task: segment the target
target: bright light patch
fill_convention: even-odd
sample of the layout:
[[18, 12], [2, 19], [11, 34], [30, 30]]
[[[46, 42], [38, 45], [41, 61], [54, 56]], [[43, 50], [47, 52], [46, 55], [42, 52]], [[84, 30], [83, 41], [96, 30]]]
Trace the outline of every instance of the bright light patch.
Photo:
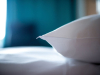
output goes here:
[[0, 0], [0, 40], [4, 39], [5, 35], [5, 31], [6, 23], [6, 15], [7, 5], [7, 1], [5, 0]]
[[98, 14], [100, 14], [100, 0], [97, 0], [96, 3], [96, 9]]

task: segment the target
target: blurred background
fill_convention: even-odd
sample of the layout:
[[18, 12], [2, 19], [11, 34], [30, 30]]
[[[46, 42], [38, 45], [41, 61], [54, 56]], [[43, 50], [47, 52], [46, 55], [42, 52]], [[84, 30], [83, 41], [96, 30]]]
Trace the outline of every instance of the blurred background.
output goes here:
[[0, 0], [0, 47], [7, 47], [24, 46], [50, 46], [47, 42], [40, 39], [36, 39], [37, 37], [47, 33], [61, 26], [79, 18], [89, 15], [95, 14], [99, 14], [100, 12], [100, 0]]

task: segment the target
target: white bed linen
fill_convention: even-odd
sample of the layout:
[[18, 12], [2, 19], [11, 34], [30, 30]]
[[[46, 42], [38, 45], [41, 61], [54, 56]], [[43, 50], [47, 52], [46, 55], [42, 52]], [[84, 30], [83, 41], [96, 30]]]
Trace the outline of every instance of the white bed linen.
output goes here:
[[75, 60], [65, 58], [56, 52], [55, 51], [53, 48], [45, 47], [12, 47], [14, 48], [9, 48], [1, 49], [0, 52], [0, 75], [100, 75], [100, 70], [99, 66], [97, 66], [87, 63], [80, 62]]

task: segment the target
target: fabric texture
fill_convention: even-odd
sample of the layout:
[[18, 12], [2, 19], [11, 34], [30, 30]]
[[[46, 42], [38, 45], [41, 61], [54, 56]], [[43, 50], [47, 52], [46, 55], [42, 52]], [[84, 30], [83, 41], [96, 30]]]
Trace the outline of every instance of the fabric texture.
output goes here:
[[74, 59], [65, 58], [56, 52], [53, 48], [43, 47], [14, 47], [12, 48], [8, 48], [0, 50], [0, 75], [100, 75], [100, 70], [99, 66], [93, 65], [89, 63], [85, 63], [80, 61], [72, 60]]
[[53, 31], [39, 37], [45, 40], [50, 44], [60, 53], [66, 57], [67, 57], [83, 61], [88, 62], [100, 63], [100, 57], [99, 59], [100, 55], [100, 15], [90, 15], [92, 16], [87, 16], [80, 19], [76, 20], [61, 27]]
[[66, 65], [65, 67], [66, 63], [65, 65], [66, 61], [65, 58], [58, 54], [57, 52], [53, 51], [53, 49], [48, 47], [15, 47], [11, 48], [7, 48], [2, 50], [0, 50], [0, 75], [65, 75], [66, 71], [65, 71], [66, 69]]

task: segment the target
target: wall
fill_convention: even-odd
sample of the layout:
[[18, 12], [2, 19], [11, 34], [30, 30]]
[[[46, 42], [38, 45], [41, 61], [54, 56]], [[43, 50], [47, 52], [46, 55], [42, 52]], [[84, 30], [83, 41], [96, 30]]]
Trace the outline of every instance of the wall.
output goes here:
[[[8, 7], [6, 8], [9, 8], [8, 11], [7, 25], [9, 26], [9, 23], [16, 21], [27, 22], [25, 23], [30, 22], [36, 22], [37, 26], [38, 35], [36, 36], [42, 35], [55, 29], [61, 26], [74, 20], [75, 18], [76, 20], [76, 1], [74, 0], [8, 0]], [[48, 45], [45, 41], [39, 40], [41, 44], [45, 46]]]
[[85, 0], [77, 0], [77, 7], [76, 5], [77, 9], [77, 15], [76, 13], [78, 19], [79, 18], [86, 16], [86, 11], [85, 7], [86, 9]]

